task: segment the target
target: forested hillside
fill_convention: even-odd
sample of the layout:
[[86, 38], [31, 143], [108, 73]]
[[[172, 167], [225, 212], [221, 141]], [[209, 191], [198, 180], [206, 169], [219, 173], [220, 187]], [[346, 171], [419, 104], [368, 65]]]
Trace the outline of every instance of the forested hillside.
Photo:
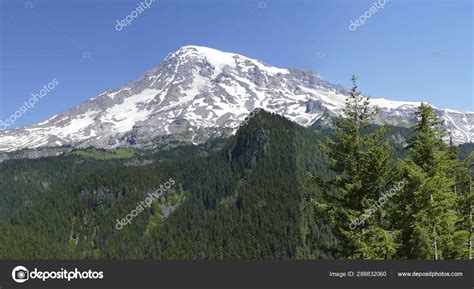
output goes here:
[[[465, 191], [471, 182], [466, 173], [467, 163], [457, 161], [457, 148], [437, 145], [430, 151], [419, 150], [422, 157], [408, 160], [413, 153], [402, 140], [414, 136], [413, 145], [419, 143], [416, 130], [408, 132], [394, 128], [360, 127], [340, 127], [339, 136], [331, 131], [318, 131], [300, 126], [280, 116], [260, 111], [228, 139], [218, 139], [202, 145], [184, 145], [152, 151], [103, 151], [90, 149], [73, 151], [67, 155], [37, 159], [9, 160], [0, 164], [0, 259], [67, 259], [71, 258], [118, 259], [319, 259], [352, 258], [380, 259], [385, 258], [434, 258], [430, 251], [432, 225], [428, 216], [435, 214], [449, 217], [451, 233], [436, 231], [440, 251], [449, 248], [439, 258], [467, 259], [468, 217], [473, 194]], [[370, 220], [356, 230], [350, 231], [348, 220], [357, 217], [381, 191], [388, 190], [395, 180], [408, 178], [410, 183]], [[118, 230], [115, 225], [169, 179], [175, 180], [173, 186], [150, 206], [136, 215], [130, 223]], [[414, 211], [408, 200], [416, 199], [422, 207], [423, 191], [432, 190], [426, 186], [438, 186], [439, 203], [428, 213]], [[450, 165], [445, 160], [451, 159], [453, 165], [444, 169], [447, 173], [439, 176], [441, 168], [426, 172], [416, 169], [415, 165], [423, 166], [424, 158], [432, 155], [439, 161], [430, 164]], [[356, 148], [344, 141], [343, 131], [374, 136]], [[361, 163], [359, 157], [366, 162], [359, 169], [364, 175], [349, 172]], [[461, 149], [464, 160], [473, 147], [467, 145]], [[439, 222], [433, 228], [445, 228], [447, 223]], [[450, 191], [449, 204], [443, 194]], [[424, 241], [415, 241], [419, 235]]]
[[[112, 158], [113, 154], [90, 150], [73, 152], [69, 155], [31, 160], [10, 160], [0, 165], [1, 229], [0, 253], [2, 258], [140, 258], [179, 259], [212, 258], [258, 259], [275, 258], [334, 258], [328, 249], [333, 242], [330, 228], [315, 217], [308, 199], [318, 196], [318, 188], [304, 186], [306, 175], [311, 174], [327, 178], [331, 174], [326, 167], [319, 145], [318, 135], [279, 116], [261, 112], [224, 144], [213, 143], [200, 146], [186, 146], [154, 152], [136, 152], [125, 159], [122, 152], [116, 153], [117, 158]], [[115, 229], [116, 220], [125, 217], [140, 201], [171, 177], [177, 182], [169, 193], [133, 220], [132, 224], [120, 230]]]

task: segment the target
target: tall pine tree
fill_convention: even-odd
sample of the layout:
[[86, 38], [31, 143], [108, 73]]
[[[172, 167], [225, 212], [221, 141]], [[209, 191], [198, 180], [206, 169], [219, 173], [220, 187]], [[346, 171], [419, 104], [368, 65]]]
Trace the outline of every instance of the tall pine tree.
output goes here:
[[399, 166], [402, 177], [407, 179], [408, 184], [402, 189], [398, 199], [399, 209], [394, 217], [394, 224], [401, 232], [401, 245], [398, 253], [400, 258], [419, 259], [440, 259], [455, 258], [459, 251], [459, 247], [455, 239], [456, 225], [459, 220], [456, 210], [456, 196], [453, 190], [455, 179], [453, 172], [456, 164], [450, 156], [452, 155], [443, 140], [445, 134], [440, 128], [442, 121], [434, 112], [431, 106], [422, 103], [416, 113], [416, 122], [412, 129], [415, 133], [414, 137], [409, 140], [409, 157]]
[[386, 126], [370, 131], [370, 123], [377, 114], [378, 109], [370, 106], [370, 99], [359, 91], [356, 83], [357, 79], [354, 75], [352, 79], [353, 85], [345, 104], [344, 114], [340, 116], [332, 138], [324, 147], [331, 168], [336, 174], [336, 178], [325, 187], [327, 191], [338, 191], [331, 196], [331, 205], [316, 203], [317, 208], [324, 211], [332, 222], [336, 230], [335, 235], [339, 237], [342, 257], [353, 259], [388, 259], [392, 258], [398, 246], [394, 241], [395, 233], [387, 231], [383, 208], [375, 204], [389, 184], [390, 178], [390, 164], [393, 153], [391, 148], [383, 137], [387, 130]]

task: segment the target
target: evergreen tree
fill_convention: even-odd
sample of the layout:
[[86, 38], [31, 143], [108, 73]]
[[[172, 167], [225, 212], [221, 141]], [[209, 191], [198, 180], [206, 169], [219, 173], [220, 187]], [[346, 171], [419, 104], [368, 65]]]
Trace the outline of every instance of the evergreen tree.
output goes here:
[[456, 196], [453, 190], [455, 179], [453, 173], [456, 163], [451, 159], [452, 153], [443, 141], [444, 133], [439, 127], [443, 122], [433, 111], [430, 105], [422, 103], [416, 113], [416, 122], [412, 129], [416, 135], [409, 140], [409, 157], [400, 165], [400, 172], [408, 183], [401, 191], [399, 201], [400, 208], [395, 217], [395, 224], [401, 232], [401, 246], [399, 252], [400, 258], [421, 259], [443, 259], [455, 257], [460, 248], [455, 241], [455, 234], [458, 217], [456, 210]]
[[[453, 189], [456, 195], [456, 209], [459, 219], [456, 225], [455, 240], [457, 250], [454, 257], [458, 259], [472, 259], [472, 213], [474, 197], [472, 190], [472, 167], [474, 164], [474, 153], [471, 153], [465, 160], [461, 161], [454, 159], [456, 163], [453, 174], [454, 174], [455, 182]], [[457, 153], [457, 147], [449, 147], [452, 151]]]
[[[392, 258], [398, 245], [394, 242], [394, 233], [387, 230], [383, 208], [375, 204], [390, 181], [390, 172], [389, 168], [393, 152], [390, 146], [383, 138], [387, 130], [384, 126], [371, 132], [367, 131], [378, 110], [370, 105], [370, 99], [359, 91], [356, 83], [357, 77], [352, 77], [353, 86], [346, 101], [344, 112], [339, 118], [332, 138], [324, 147], [332, 170], [336, 173], [336, 178], [328, 185], [336, 188], [337, 192], [332, 199], [333, 205], [325, 206], [320, 203], [315, 203], [319, 211], [324, 210], [331, 215], [337, 229], [336, 233], [341, 241], [342, 256], [347, 258], [364, 259], [385, 259]], [[327, 185], [326, 190], [331, 190]]]

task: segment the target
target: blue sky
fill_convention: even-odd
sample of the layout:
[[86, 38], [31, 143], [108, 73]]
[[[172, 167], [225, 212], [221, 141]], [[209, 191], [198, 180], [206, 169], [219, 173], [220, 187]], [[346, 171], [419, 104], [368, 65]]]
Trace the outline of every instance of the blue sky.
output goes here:
[[124, 19], [136, 6], [139, 1], [109, 0], [58, 1], [44, 0], [0, 0], [0, 119], [5, 119], [17, 110], [22, 103], [55, 78], [60, 83], [31, 110], [18, 120], [16, 127], [37, 122], [77, 105], [107, 89], [114, 88], [137, 78], [147, 70], [159, 64], [167, 54], [185, 45], [200, 45], [237, 53], [261, 60], [279, 67], [305, 68], [319, 72], [324, 80], [349, 87], [351, 74], [359, 75], [359, 86], [363, 92], [374, 97], [384, 97], [395, 100], [428, 101], [439, 107], [474, 110], [473, 75], [473, 5], [471, 0], [390, 0], [354, 31], [349, 30], [350, 21], [359, 18], [378, 0], [274, 1], [245, 0], [241, 1], [225, 0], [157, 0], [128, 26], [118, 33], [115, 29], [116, 20]]

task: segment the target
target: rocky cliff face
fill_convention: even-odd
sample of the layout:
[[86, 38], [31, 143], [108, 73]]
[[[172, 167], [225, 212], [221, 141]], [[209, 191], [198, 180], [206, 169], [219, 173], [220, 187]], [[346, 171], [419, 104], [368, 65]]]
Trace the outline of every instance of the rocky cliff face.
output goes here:
[[44, 157], [48, 157], [57, 156], [69, 152], [73, 149], [69, 147], [45, 147], [43, 148], [29, 149], [25, 149], [17, 151], [11, 152], [0, 152], [0, 163], [6, 160], [13, 159], [26, 159], [24, 158], [32, 159]]

